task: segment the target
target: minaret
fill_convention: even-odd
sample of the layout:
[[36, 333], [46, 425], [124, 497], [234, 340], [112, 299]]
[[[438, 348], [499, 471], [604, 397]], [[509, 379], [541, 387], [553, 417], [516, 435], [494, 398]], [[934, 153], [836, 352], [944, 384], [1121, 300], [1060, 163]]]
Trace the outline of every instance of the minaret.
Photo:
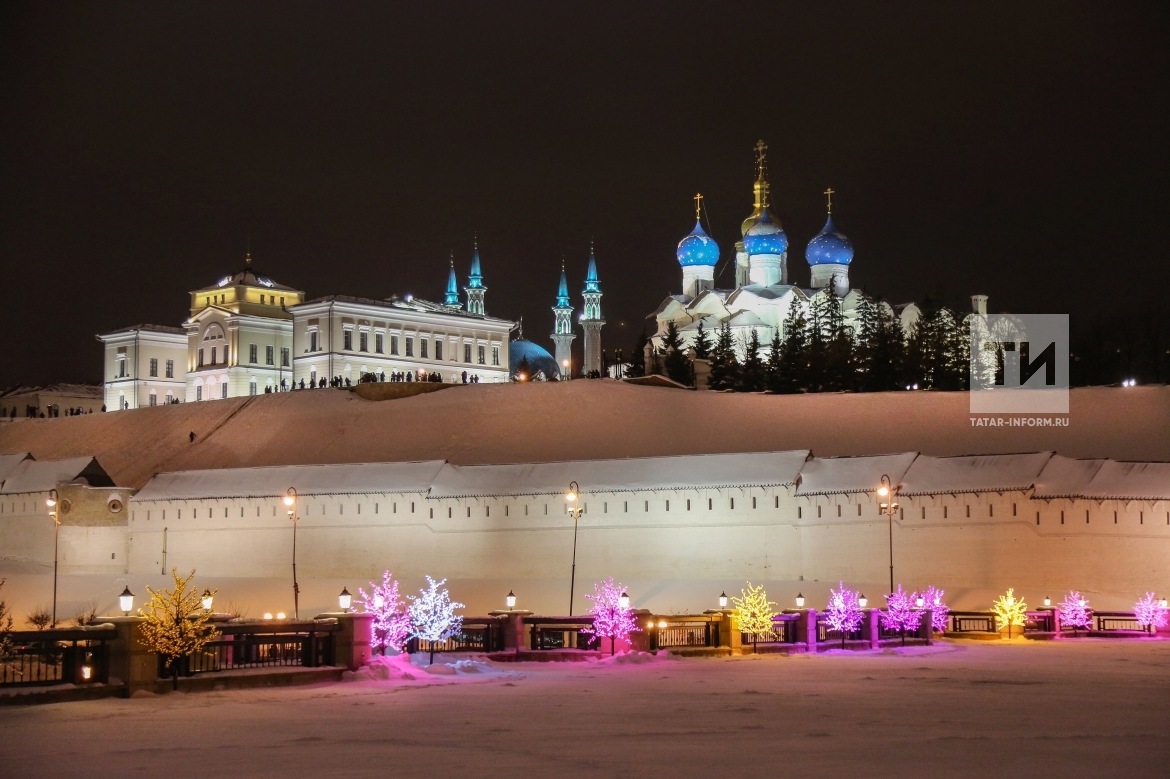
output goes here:
[[561, 380], [571, 379], [571, 345], [576, 336], [573, 332], [572, 318], [573, 308], [570, 301], [563, 261], [556, 303], [553, 309], [555, 320], [554, 332], [551, 337], [555, 344], [555, 357], [560, 373]]
[[453, 262], [453, 252], [451, 252], [449, 275], [444, 303], [448, 306], [456, 308], [461, 308], [456, 275]]
[[465, 290], [467, 297], [467, 309], [469, 313], [485, 315], [484, 300], [484, 295], [487, 289], [483, 284], [477, 240], [476, 241], [472, 260], [469, 283]]
[[601, 361], [600, 330], [605, 323], [601, 313], [600, 299], [602, 295], [599, 283], [592, 245], [583, 295], [584, 299], [584, 307], [581, 323], [584, 333], [584, 361], [582, 373], [585, 377], [596, 370], [599, 374], [602, 368]]

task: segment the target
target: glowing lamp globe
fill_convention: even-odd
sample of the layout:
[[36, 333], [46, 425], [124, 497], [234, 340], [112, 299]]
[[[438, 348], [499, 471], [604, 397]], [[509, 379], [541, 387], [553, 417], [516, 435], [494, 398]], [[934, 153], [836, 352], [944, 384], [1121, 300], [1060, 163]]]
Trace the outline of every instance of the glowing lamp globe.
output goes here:
[[506, 602], [507, 606], [510, 610], [514, 608], [516, 603], [516, 597], [511, 589], [506, 597]]
[[267, 620], [271, 620], [273, 617], [272, 613], [267, 613], [267, 612], [263, 614], [263, 619]]
[[1166, 598], [1162, 598], [1160, 602], [1160, 604], [1163, 609], [1168, 608], [1168, 599]]
[[795, 601], [797, 608], [803, 608], [805, 601], [805, 599], [801, 592], [797, 594]]
[[889, 490], [886, 486], [882, 486], [877, 490], [877, 494], [883, 497], [887, 496], [889, 494]]
[[129, 612], [133, 610], [134, 596], [127, 585], [119, 597], [119, 608], [128, 616]]
[[92, 678], [92, 667], [88, 665], [83, 665], [81, 671], [82, 679], [88, 681]]
[[202, 608], [206, 611], [211, 611], [213, 606], [214, 596], [206, 587], [202, 594], [201, 601]]
[[719, 597], [719, 605], [721, 609], [726, 609], [728, 602], [728, 597], [724, 590]]
[[347, 587], [343, 587], [343, 589], [339, 595], [338, 602], [341, 610], [348, 612], [351, 607], [352, 601], [352, 596], [348, 591]]
[[291, 495], [286, 495], [283, 499], [284, 504], [291, 507], [294, 503], [294, 499]]
[[858, 600], [858, 604], [863, 609], [867, 607], [868, 599], [862, 593]]
[[630, 600], [627, 593], [623, 591], [623, 592], [619, 598], [619, 607], [623, 610], [628, 609], [630, 604]]
[[46, 505], [51, 508], [55, 506], [57, 502], [54, 498], [50, 497], [45, 499]]
[[1044, 600], [1043, 598], [1043, 603], [1045, 607], [1050, 607], [1051, 605], [1051, 598], [1047, 596], [1045, 596]]
[[278, 612], [276, 615], [276, 619], [282, 620], [286, 619], [286, 614], [282, 612]]
[[659, 628], [666, 628], [669, 624], [665, 621], [661, 621], [657, 624]]
[[925, 602], [924, 598], [921, 595], [916, 598], [915, 604], [918, 609], [924, 608]]

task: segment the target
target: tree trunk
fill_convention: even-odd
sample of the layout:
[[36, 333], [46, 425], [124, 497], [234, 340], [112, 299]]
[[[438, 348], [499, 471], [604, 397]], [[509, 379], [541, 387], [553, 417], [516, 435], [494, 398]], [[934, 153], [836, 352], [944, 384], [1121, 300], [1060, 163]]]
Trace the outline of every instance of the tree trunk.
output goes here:
[[430, 655], [430, 664], [432, 664], [433, 666], [434, 658], [434, 642], [431, 642]]
[[172, 665], [173, 691], [177, 692], [178, 676], [179, 669], [178, 668], [178, 658], [172, 658]]

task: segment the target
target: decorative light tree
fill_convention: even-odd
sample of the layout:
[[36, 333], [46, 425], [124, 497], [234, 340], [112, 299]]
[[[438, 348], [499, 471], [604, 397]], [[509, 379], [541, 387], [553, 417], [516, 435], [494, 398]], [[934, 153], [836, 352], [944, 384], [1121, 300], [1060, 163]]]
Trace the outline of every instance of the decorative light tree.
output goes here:
[[434, 651], [434, 644], [445, 640], [460, 633], [462, 628], [462, 617], [455, 614], [456, 609], [463, 608], [464, 604], [451, 601], [447, 589], [438, 589], [447, 579], [437, 582], [427, 575], [428, 589], [420, 589], [420, 597], [408, 596], [410, 603], [408, 609], [411, 625], [411, 635], [430, 642], [430, 661], [433, 665]]
[[829, 628], [840, 632], [842, 649], [844, 649], [847, 635], [857, 630], [863, 622], [863, 614], [860, 607], [858, 593], [844, 586], [843, 582], [839, 582], [839, 590], [831, 590], [828, 605], [824, 613]]
[[1092, 613], [1088, 606], [1088, 601], [1079, 591], [1070, 591], [1058, 606], [1062, 625], [1069, 625], [1073, 627], [1075, 638], [1078, 628], [1084, 628], [1088, 632], [1092, 622]]
[[[0, 599], [0, 663], [6, 662], [13, 655], [14, 647], [10, 634], [13, 627], [13, 618], [9, 609], [4, 601]], [[0, 579], [0, 590], [4, 585], [7, 579]]]
[[998, 630], [1008, 629], [1008, 638], [1012, 638], [1011, 627], [1017, 625], [1022, 628], [1026, 623], [1026, 604], [1023, 598], [1017, 600], [1014, 596], [1014, 588], [1009, 588], [1006, 593], [1000, 596], [992, 606], [992, 610], [995, 615]]
[[905, 636], [907, 631], [914, 632], [919, 626], [924, 613], [915, 606], [919, 597], [919, 592], [908, 593], [903, 590], [902, 585], [898, 583], [896, 591], [886, 596], [887, 602], [887, 610], [881, 613], [882, 624], [888, 630], [898, 630], [901, 636], [902, 645], [905, 646]]
[[594, 616], [592, 627], [582, 630], [599, 638], [609, 638], [611, 643], [611, 656], [615, 655], [615, 645], [618, 640], [628, 641], [631, 633], [640, 630], [633, 615], [633, 610], [629, 603], [628, 597], [624, 597], [625, 590], [622, 584], [615, 584], [612, 578], [595, 584], [595, 594], [584, 596], [593, 603], [587, 611]]
[[747, 590], [741, 590], [741, 597], [731, 597], [736, 610], [736, 618], [740, 632], [752, 634], [753, 652], [755, 654], [758, 637], [765, 634], [770, 634], [772, 630], [774, 613], [771, 607], [777, 605], [767, 600], [766, 594], [762, 585], [754, 587], [747, 581]]
[[944, 590], [930, 586], [921, 593], [925, 603], [925, 608], [930, 608], [932, 612], [931, 620], [934, 633], [945, 633], [948, 623], [949, 608], [943, 601]]
[[1152, 633], [1167, 625], [1170, 620], [1170, 612], [1162, 601], [1158, 600], [1153, 592], [1148, 592], [1136, 602], [1134, 608], [1135, 616], [1140, 627]]
[[399, 596], [399, 583], [393, 580], [390, 572], [385, 570], [381, 586], [370, 583], [372, 590], [370, 594], [359, 587], [360, 597], [357, 602], [362, 608], [363, 612], [373, 614], [373, 646], [385, 655], [387, 646], [400, 653], [411, 633], [411, 618], [405, 608], [405, 602]]
[[177, 691], [177, 682], [180, 658], [192, 655], [218, 635], [209, 621], [212, 613], [203, 607], [201, 594], [193, 585], [189, 592], [186, 587], [195, 574], [194, 569], [186, 578], [177, 574], [177, 569], [173, 568], [174, 590], [155, 591], [147, 585], [147, 591], [151, 600], [137, 613], [146, 619], [141, 625], [142, 643], [149, 649], [165, 658], [165, 667], [172, 670], [173, 689]]

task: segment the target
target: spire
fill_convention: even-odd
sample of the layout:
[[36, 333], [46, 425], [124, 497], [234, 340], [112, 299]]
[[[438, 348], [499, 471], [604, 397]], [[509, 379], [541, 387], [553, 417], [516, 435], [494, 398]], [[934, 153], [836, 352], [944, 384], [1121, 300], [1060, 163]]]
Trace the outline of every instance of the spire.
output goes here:
[[[767, 151], [768, 147], [763, 140], [759, 140], [754, 148], [756, 156], [756, 178], [753, 184], [753, 190], [754, 204], [752, 213], [741, 225], [741, 234], [745, 234], [748, 230], [770, 206], [770, 185], [767, 175]], [[773, 216], [772, 221], [779, 223]]]
[[478, 249], [478, 242], [476, 238], [474, 243], [474, 247], [468, 287], [473, 289], [483, 287], [483, 283], [480, 260]]
[[451, 253], [448, 283], [445, 298], [445, 305], [459, 307], [460, 303], [456, 274], [454, 269], [453, 254], [453, 250]]
[[696, 202], [696, 221], [697, 223], [701, 221], [701, 212], [703, 196], [699, 192], [693, 197]]
[[571, 304], [569, 296], [567, 279], [563, 258], [557, 297], [556, 308], [570, 308]]
[[250, 251], [246, 252], [245, 265], [245, 270], [251, 270], [252, 261], [250, 255]]
[[585, 293], [600, 293], [599, 281], [597, 271], [595, 257], [593, 247], [591, 242], [591, 249], [586, 278]]

